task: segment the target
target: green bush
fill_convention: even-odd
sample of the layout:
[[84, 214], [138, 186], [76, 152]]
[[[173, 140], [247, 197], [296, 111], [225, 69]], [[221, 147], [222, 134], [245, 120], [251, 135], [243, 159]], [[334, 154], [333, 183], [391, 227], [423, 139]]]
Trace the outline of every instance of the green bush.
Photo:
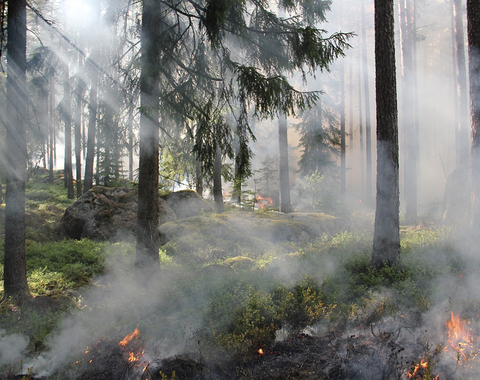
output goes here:
[[85, 239], [80, 241], [74, 240], [64, 240], [59, 242], [43, 243], [31, 243], [27, 250], [27, 273], [42, 269], [43, 273], [52, 272], [60, 273], [64, 275], [66, 281], [71, 282], [73, 286], [77, 287], [86, 285], [94, 275], [100, 274], [104, 272], [104, 257], [103, 250], [104, 244]]
[[325, 303], [326, 297], [319, 285], [315, 280], [310, 277], [305, 277], [301, 282], [291, 288], [283, 286], [278, 286], [273, 292], [273, 301], [276, 307], [276, 314], [282, 325], [288, 328], [296, 334], [308, 326], [317, 322], [328, 314], [329, 308]]

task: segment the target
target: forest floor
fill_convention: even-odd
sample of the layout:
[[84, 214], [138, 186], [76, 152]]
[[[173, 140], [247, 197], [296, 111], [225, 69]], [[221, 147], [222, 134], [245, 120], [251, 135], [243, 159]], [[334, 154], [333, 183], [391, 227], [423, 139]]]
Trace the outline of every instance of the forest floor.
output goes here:
[[[163, 226], [170, 238], [160, 251], [161, 269], [157, 277], [145, 279], [134, 269], [135, 245], [131, 242], [99, 242], [88, 240], [57, 240], [55, 229], [69, 202], [58, 174], [54, 185], [46, 184], [41, 174], [31, 178], [27, 186], [27, 270], [32, 299], [19, 307], [4, 299], [0, 308], [0, 379], [380, 379], [474, 379], [480, 374], [480, 298], [478, 283], [480, 264], [478, 256], [466, 238], [458, 239], [458, 231], [431, 220], [418, 226], [402, 226], [402, 257], [397, 267], [371, 268], [372, 214], [365, 212], [333, 217], [317, 214], [288, 217], [277, 212], [228, 210], [225, 214], [203, 215]], [[345, 229], [337, 224], [340, 218], [345, 218]], [[3, 257], [3, 238], [0, 248]]]

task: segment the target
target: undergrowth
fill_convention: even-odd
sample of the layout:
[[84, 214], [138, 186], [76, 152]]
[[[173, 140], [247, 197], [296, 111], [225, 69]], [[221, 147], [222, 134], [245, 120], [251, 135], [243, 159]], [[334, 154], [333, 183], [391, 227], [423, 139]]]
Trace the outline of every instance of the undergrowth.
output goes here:
[[[274, 343], [280, 329], [295, 335], [307, 328], [366, 325], [406, 311], [425, 312], [436, 302], [436, 288], [439, 282], [451, 278], [456, 280], [478, 270], [478, 265], [470, 260], [468, 266], [458, 251], [450, 231], [438, 228], [402, 229], [401, 258], [398, 265], [375, 268], [370, 265], [372, 240], [371, 230], [345, 233], [300, 241], [285, 241], [274, 244], [250, 237], [244, 245], [238, 240], [225, 238], [231, 228], [222, 223], [227, 216], [211, 215], [210, 219], [216, 228], [207, 233], [201, 222], [189, 221], [196, 229], [192, 235], [172, 240], [159, 251], [162, 281], [158, 283], [151, 281], [157, 288], [147, 303], [153, 307], [141, 309], [135, 305], [144, 294], [138, 294], [126, 303], [133, 312], [125, 313], [111, 322], [113, 329], [120, 330], [126, 325], [157, 331], [156, 335], [182, 340], [184, 347], [199, 347], [193, 341], [200, 341], [210, 349], [223, 350], [235, 357], [250, 361], [260, 348], [266, 349]], [[0, 327], [11, 333], [26, 334], [30, 339], [29, 350], [33, 352], [44, 349], [46, 339], [66, 314], [85, 313], [95, 309], [95, 305], [89, 305], [81, 297], [82, 288], [108, 288], [111, 277], [127, 288], [134, 272], [135, 245], [131, 243], [101, 243], [88, 240], [71, 240], [55, 241], [53, 231], [61, 211], [70, 203], [61, 184], [47, 185], [40, 181], [31, 181], [29, 185], [28, 207], [30, 220], [27, 232], [27, 273], [31, 293], [39, 299], [48, 297], [62, 300], [43, 307], [15, 307], [5, 300], [0, 304]], [[208, 238], [209, 245], [195, 246], [198, 237]], [[97, 277], [105, 274], [111, 275], [98, 283]], [[269, 218], [268, 212], [262, 212], [262, 218]], [[3, 281], [3, 266], [0, 266], [0, 276]], [[0, 251], [3, 257], [3, 244]]]

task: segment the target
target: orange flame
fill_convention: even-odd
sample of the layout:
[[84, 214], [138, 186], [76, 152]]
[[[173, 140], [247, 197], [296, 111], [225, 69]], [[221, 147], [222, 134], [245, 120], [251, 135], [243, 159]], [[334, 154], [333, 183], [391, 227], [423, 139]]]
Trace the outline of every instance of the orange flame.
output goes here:
[[420, 363], [417, 363], [417, 364], [413, 366], [413, 371], [407, 373], [407, 377], [410, 379], [415, 378], [416, 375], [420, 375], [418, 372], [423, 369], [424, 370], [428, 368], [428, 361], [424, 360], [426, 359], [421, 359]]
[[273, 204], [273, 199], [269, 197], [263, 197], [260, 195], [258, 195], [255, 199], [259, 209], [263, 209], [269, 206], [272, 206]]
[[130, 333], [118, 344], [124, 347], [130, 343], [134, 338], [139, 336], [140, 333], [139, 332], [138, 328], [135, 328], [134, 332]]
[[466, 328], [467, 322], [461, 320], [459, 315], [455, 315], [452, 311], [450, 320], [447, 320], [446, 322], [448, 337], [448, 344], [444, 351], [450, 350], [456, 352], [456, 359], [459, 363], [462, 359], [466, 361], [474, 349], [473, 343], [473, 339], [469, 330]]

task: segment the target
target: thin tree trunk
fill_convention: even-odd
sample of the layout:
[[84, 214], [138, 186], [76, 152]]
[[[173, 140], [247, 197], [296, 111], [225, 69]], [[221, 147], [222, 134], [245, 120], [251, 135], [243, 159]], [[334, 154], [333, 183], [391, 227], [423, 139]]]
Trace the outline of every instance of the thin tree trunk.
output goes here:
[[[96, 125], [98, 102], [98, 93], [97, 89], [98, 85], [98, 75], [95, 68], [91, 67], [91, 85], [89, 99], [89, 119], [88, 128], [86, 161], [85, 166], [85, 171], [84, 192], [86, 192], [93, 187], [94, 162], [95, 152], [95, 145]], [[94, 66], [91, 62], [90, 66]]]
[[240, 153], [240, 148], [238, 143], [238, 148], [237, 146], [235, 154], [234, 173], [234, 179], [232, 195], [232, 202], [233, 202], [237, 203], [240, 207], [242, 200], [242, 178], [239, 172], [239, 162], [238, 158]]
[[403, 72], [402, 108], [403, 141], [404, 153], [404, 176], [405, 204], [406, 210], [405, 219], [408, 224], [412, 224], [416, 223], [417, 217], [417, 158], [418, 154], [415, 127], [415, 115], [413, 71], [413, 33], [412, 26], [411, 7], [410, 0], [403, 0], [399, 2], [401, 22], [400, 23], [402, 36], [401, 40], [402, 44]]
[[[359, 52], [358, 59], [358, 68], [359, 66], [358, 75], [358, 92], [359, 114], [359, 138], [360, 160], [360, 179], [361, 187], [360, 194], [362, 198], [365, 196], [365, 157], [364, 139], [363, 120], [363, 113], [362, 100], [363, 96], [362, 91], [362, 87], [361, 82], [362, 84], [361, 65], [361, 56]], [[358, 51], [360, 52], [360, 48], [361, 46], [359, 42], [359, 47]]]
[[8, 101], [5, 143], [6, 147], [6, 195], [5, 218], [4, 267], [4, 299], [12, 297], [20, 302], [30, 296], [27, 282], [26, 267], [25, 226], [25, 190], [27, 157], [26, 130], [27, 91], [26, 86], [26, 0], [18, 0], [9, 2], [7, 20], [8, 35], [7, 48], [7, 97]]
[[461, 0], [453, 0], [455, 19], [455, 30], [457, 65], [459, 100], [459, 123], [457, 127], [456, 140], [457, 162], [457, 166], [468, 164], [469, 160], [469, 141], [468, 118], [468, 105], [466, 67], [465, 50], [464, 48], [465, 44], [463, 20], [462, 4]]
[[68, 65], [67, 63], [65, 68], [64, 85], [64, 89], [63, 110], [65, 126], [65, 144], [64, 167], [64, 176], [65, 186], [67, 189], [67, 195], [68, 199], [74, 199], [73, 175], [72, 172], [72, 137], [71, 114], [71, 91]]
[[397, 98], [396, 85], [394, 22], [394, 0], [375, 0], [375, 47], [377, 130], [377, 187], [376, 208], [372, 257], [372, 265], [381, 266], [387, 264], [393, 265], [398, 261], [400, 253], [399, 210], [399, 183]]
[[50, 78], [49, 105], [49, 183], [53, 185], [54, 179], [54, 162], [55, 140], [55, 83], [54, 78], [52, 75]]
[[365, 147], [366, 160], [365, 164], [366, 168], [366, 175], [365, 200], [367, 205], [372, 205], [372, 143], [371, 132], [372, 126], [371, 126], [370, 103], [369, 81], [368, 66], [367, 41], [366, 34], [366, 24], [365, 1], [362, 0], [361, 9], [362, 7], [362, 46], [363, 68], [364, 97], [365, 113], [365, 138], [366, 142]]
[[158, 43], [159, 33], [158, 16], [161, 12], [157, 3], [144, 0], [142, 18], [142, 46], [140, 83], [141, 97], [140, 132], [140, 146], [139, 169], [137, 228], [136, 267], [141, 269], [143, 275], [145, 271], [152, 273], [159, 268], [159, 250], [160, 238], [158, 229], [159, 223], [158, 191], [159, 173], [159, 88], [160, 84], [159, 75], [159, 48]]
[[469, 56], [470, 97], [471, 101], [470, 105], [472, 142], [472, 165], [473, 203], [473, 232], [477, 234], [480, 229], [480, 2], [477, 0], [467, 0], [467, 21]]
[[[353, 58], [351, 54], [350, 59], [349, 80], [349, 143], [348, 145], [350, 158], [349, 159], [349, 167], [352, 168], [354, 163], [354, 155], [353, 151], [354, 147], [354, 101], [353, 96], [354, 92], [353, 89], [354, 85], [353, 72]], [[353, 180], [351, 180], [350, 187], [353, 187]], [[352, 177], [350, 174], [350, 178]]]
[[134, 116], [133, 118], [134, 105], [129, 103], [128, 116], [128, 170], [128, 179], [133, 182], [133, 165], [134, 139], [133, 126], [133, 122]]
[[340, 145], [341, 173], [341, 193], [342, 199], [345, 195], [346, 189], [346, 146], [345, 123], [345, 118], [346, 114], [345, 105], [345, 75], [344, 64], [343, 59], [340, 63], [340, 112], [340, 134], [341, 132], [340, 140], [341, 138]]
[[216, 149], [216, 153], [214, 165], [213, 191], [215, 205], [215, 209], [217, 213], [222, 213], [224, 210], [223, 196], [222, 189], [222, 154], [220, 144], [217, 138]]
[[289, 172], [288, 147], [288, 128], [286, 116], [284, 114], [280, 114], [278, 122], [279, 149], [279, 173], [280, 195], [280, 212], [287, 213], [293, 212], [292, 211], [290, 195]]
[[[82, 106], [83, 84], [81, 79], [77, 77], [77, 81], [75, 95], [75, 110], [74, 123], [75, 145], [75, 152], [76, 174], [76, 197], [79, 198], [82, 194], [82, 122]], [[81, 58], [79, 61], [79, 66], [81, 66]]]
[[202, 197], [203, 197], [203, 179], [202, 166], [201, 162], [197, 160], [196, 163], [195, 183], [195, 189], [198, 194]]

